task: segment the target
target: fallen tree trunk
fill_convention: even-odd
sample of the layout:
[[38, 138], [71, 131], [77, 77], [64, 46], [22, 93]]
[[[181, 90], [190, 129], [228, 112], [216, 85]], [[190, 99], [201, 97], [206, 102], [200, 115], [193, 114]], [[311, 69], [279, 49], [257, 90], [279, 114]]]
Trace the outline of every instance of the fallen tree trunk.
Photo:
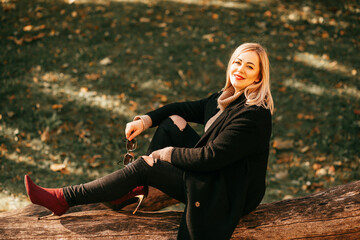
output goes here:
[[[360, 239], [360, 181], [351, 183], [326, 190], [309, 196], [260, 205], [255, 211], [241, 219], [233, 235], [233, 239]], [[39, 206], [31, 205], [23, 209], [0, 214], [0, 239], [42, 239], [47, 238], [60, 239], [84, 239], [88, 238], [95, 239], [100, 238], [113, 239], [176, 239], [177, 231], [182, 212], [178, 211], [156, 212], [142, 211], [134, 215], [127, 211], [113, 211], [101, 204], [73, 207], [69, 212], [60, 217], [55, 217], [38, 221], [36, 217], [48, 214], [47, 210]]]

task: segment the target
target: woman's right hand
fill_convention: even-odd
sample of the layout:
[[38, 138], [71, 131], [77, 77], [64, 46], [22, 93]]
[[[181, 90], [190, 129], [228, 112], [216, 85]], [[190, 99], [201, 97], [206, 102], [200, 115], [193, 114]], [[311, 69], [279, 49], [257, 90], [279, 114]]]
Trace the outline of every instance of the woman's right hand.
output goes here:
[[130, 141], [140, 134], [144, 131], [144, 126], [141, 119], [140, 119], [133, 121], [126, 124], [125, 133], [126, 138]]

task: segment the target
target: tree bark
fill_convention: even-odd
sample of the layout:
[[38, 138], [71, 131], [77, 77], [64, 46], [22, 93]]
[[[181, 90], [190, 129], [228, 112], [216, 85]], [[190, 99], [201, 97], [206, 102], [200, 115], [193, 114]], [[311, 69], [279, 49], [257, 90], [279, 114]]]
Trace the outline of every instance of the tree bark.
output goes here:
[[[114, 211], [101, 204], [92, 204], [72, 208], [65, 214], [59, 217], [55, 216], [42, 220], [37, 220], [37, 216], [42, 216], [51, 213], [43, 207], [32, 205], [19, 210], [0, 213], [0, 239], [101, 239], [176, 239], [177, 231], [182, 213], [178, 211], [157, 212], [144, 210], [132, 215], [130, 211]], [[332, 188], [309, 196], [260, 205], [256, 210], [241, 219], [233, 234], [233, 239], [360, 239], [360, 181]]]

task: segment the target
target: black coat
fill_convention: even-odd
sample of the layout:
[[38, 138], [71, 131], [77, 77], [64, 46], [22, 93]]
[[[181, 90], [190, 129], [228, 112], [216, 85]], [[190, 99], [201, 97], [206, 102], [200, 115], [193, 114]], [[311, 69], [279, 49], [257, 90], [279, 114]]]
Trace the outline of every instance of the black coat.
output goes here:
[[[178, 234], [178, 239], [229, 239], [238, 223], [240, 218], [252, 211], [260, 204], [265, 192], [265, 181], [269, 149], [269, 144], [271, 132], [271, 115], [270, 111], [261, 107], [245, 105], [245, 98], [243, 94], [227, 107], [200, 139], [194, 148], [174, 148], [171, 158], [172, 164], [184, 170], [185, 194], [187, 198], [186, 207], [181, 222]], [[197, 101], [173, 103], [148, 113], [152, 120], [153, 126], [157, 126], [162, 121], [171, 115], [179, 115], [189, 122], [204, 124], [219, 111], [217, 107], [217, 99], [221, 93], [216, 93], [207, 98]]]

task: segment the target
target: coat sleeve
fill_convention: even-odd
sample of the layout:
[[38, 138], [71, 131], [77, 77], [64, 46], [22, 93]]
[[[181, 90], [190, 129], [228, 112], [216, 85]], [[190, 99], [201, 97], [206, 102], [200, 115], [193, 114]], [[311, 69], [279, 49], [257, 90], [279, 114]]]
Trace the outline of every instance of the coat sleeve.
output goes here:
[[268, 151], [271, 131], [271, 115], [269, 111], [258, 107], [258, 110], [254, 109], [228, 120], [228, 125], [224, 127], [214, 139], [208, 142], [205, 146], [197, 148], [179, 148], [175, 147], [172, 152], [171, 160], [172, 164], [185, 170], [196, 171], [215, 171], [226, 167], [237, 161], [240, 161], [248, 156], [259, 154]]
[[218, 93], [215, 93], [210, 96], [201, 100], [184, 102], [180, 102], [168, 104], [160, 108], [145, 114], [151, 117], [152, 123], [152, 127], [158, 126], [163, 120], [172, 115], [178, 115], [185, 119], [188, 122], [192, 122], [202, 124], [204, 124], [204, 118], [206, 105], [209, 101], [211, 99], [215, 98]]

